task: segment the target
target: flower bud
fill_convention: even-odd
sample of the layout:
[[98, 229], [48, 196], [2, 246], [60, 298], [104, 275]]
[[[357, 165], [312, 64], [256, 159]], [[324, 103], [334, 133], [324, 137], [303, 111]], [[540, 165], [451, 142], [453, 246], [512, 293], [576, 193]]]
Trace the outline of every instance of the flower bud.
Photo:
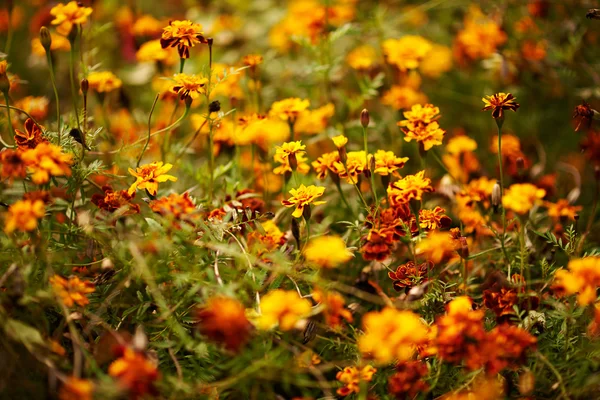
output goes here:
[[210, 46], [214, 45], [213, 44], [214, 39], [212, 38], [207, 38], [207, 44]]
[[340, 159], [340, 161], [343, 163], [341, 164], [345, 164], [347, 160], [347, 154], [345, 146], [343, 147], [338, 148], [338, 152]]
[[459, 239], [459, 247], [457, 250], [458, 253], [461, 258], [466, 259], [469, 257], [469, 250], [467, 241], [466, 237], [462, 236]]
[[7, 75], [7, 72], [8, 64], [6, 60], [2, 60], [4, 61], [0, 61], [0, 92], [5, 93], [3, 94], [8, 94], [8, 93], [10, 89], [10, 81]]
[[288, 158], [289, 164], [292, 171], [296, 171], [298, 164], [297, 158], [295, 153], [291, 153]]
[[190, 108], [193, 101], [192, 97], [190, 96], [186, 96], [184, 100], [186, 108]]
[[291, 231], [293, 236], [297, 243], [297, 246], [300, 247], [300, 238], [301, 240], [300, 233], [300, 229], [298, 221], [296, 218], [292, 218], [291, 223]]
[[367, 128], [369, 124], [370, 120], [370, 116], [368, 111], [367, 109], [363, 109], [360, 116], [361, 126], [362, 124], [363, 128]]
[[500, 204], [501, 204], [502, 198], [501, 188], [499, 182], [497, 181], [493, 187], [492, 192], [492, 204], [494, 208], [494, 210], [497, 210]]
[[389, 175], [382, 175], [381, 178], [381, 182], [384, 188], [387, 190], [388, 187], [391, 179]]
[[311, 213], [312, 214], [310, 205], [306, 205], [303, 210], [303, 216], [306, 221], [309, 221], [311, 217]]
[[367, 168], [368, 169], [364, 169], [363, 172], [364, 176], [368, 179], [370, 179], [371, 175], [371, 170]]
[[89, 88], [89, 83], [88, 79], [85, 78], [81, 80], [80, 85], [81, 90], [84, 96], [86, 96], [88, 92]]
[[49, 52], [51, 48], [52, 40], [50, 32], [48, 28], [44, 26], [40, 28], [39, 36], [40, 34], [40, 41], [47, 54]]

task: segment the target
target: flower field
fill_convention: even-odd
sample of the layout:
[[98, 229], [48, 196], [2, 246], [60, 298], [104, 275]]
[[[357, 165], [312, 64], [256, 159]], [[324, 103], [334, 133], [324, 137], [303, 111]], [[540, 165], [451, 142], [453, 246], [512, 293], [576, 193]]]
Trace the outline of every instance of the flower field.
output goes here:
[[387, 1], [329, 0], [115, 1], [4, 0], [0, 10], [0, 399], [258, 399], [294, 400], [323, 399], [600, 399], [600, 219], [597, 212], [600, 193], [600, 9], [590, 0], [463, 0]]

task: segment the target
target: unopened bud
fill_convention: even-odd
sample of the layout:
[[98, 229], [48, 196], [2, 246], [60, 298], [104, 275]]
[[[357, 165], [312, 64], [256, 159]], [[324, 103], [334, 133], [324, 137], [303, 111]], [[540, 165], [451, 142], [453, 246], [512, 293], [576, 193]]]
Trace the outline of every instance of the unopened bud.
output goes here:
[[210, 46], [214, 45], [213, 44], [214, 39], [212, 38], [207, 38], [207, 44]]
[[365, 128], [367, 128], [369, 124], [370, 120], [370, 116], [368, 111], [367, 109], [363, 109], [360, 116], [361, 125]]
[[501, 203], [502, 199], [501, 187], [499, 183], [500, 182], [496, 182], [493, 187], [492, 192], [492, 204], [495, 210], [497, 210], [497, 209]]
[[89, 89], [89, 83], [88, 79], [85, 78], [81, 80], [80, 85], [81, 90], [84, 96], [88, 94], [87, 93]]
[[387, 190], [388, 187], [391, 179], [390, 176], [391, 175], [382, 175], [381, 177], [381, 181], [384, 188]]
[[52, 42], [52, 38], [49, 30], [47, 27], [43, 26], [42, 28], [41, 26], [40, 32], [39, 32], [41, 45], [42, 45], [46, 52], [50, 52]]
[[300, 238], [301, 240], [300, 233], [300, 227], [297, 219], [296, 218], [292, 218], [291, 223], [291, 231], [293, 236], [297, 243], [298, 247], [300, 247]]
[[284, 176], [285, 183], [287, 184], [290, 180], [292, 176], [292, 172], [290, 171], [285, 171]]
[[184, 100], [186, 108], [190, 108], [193, 101], [192, 97], [190, 96], [186, 96]]
[[312, 214], [310, 205], [308, 205], [304, 207], [303, 212], [303, 216], [305, 220], [305, 221], [309, 221], [311, 217], [311, 213]]
[[461, 258], [466, 259], [469, 257], [469, 250], [467, 241], [466, 237], [462, 236], [459, 239], [459, 247], [457, 250], [458, 253]]
[[364, 169], [363, 172], [364, 176], [368, 179], [370, 179], [371, 175], [371, 170], [367, 168], [368, 169]]
[[297, 158], [295, 153], [291, 153], [288, 158], [289, 164], [292, 171], [296, 171], [298, 164]]

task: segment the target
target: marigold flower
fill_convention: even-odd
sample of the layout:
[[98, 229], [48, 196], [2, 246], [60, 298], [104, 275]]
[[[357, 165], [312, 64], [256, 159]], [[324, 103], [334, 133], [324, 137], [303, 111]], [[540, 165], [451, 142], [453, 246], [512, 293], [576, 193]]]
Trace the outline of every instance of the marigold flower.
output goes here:
[[426, 342], [428, 334], [428, 328], [421, 320], [418, 315], [410, 311], [402, 310], [387, 307], [379, 312], [370, 312], [364, 315], [362, 321], [364, 334], [359, 337], [358, 343], [358, 347], [362, 354], [374, 359], [380, 363], [388, 363], [394, 360], [403, 361], [409, 360], [415, 353], [417, 346], [424, 344]]
[[5, 220], [4, 231], [5, 233], [9, 234], [17, 230], [24, 232], [34, 231], [38, 225], [38, 220], [44, 217], [45, 213], [45, 209], [44, 202], [40, 200], [19, 200], [10, 206]]
[[347, 152], [346, 159], [345, 166], [341, 159], [334, 164], [335, 171], [340, 178], [345, 178], [349, 184], [357, 184], [359, 176], [369, 169], [369, 165], [367, 155], [364, 150], [360, 151]]
[[360, 392], [360, 381], [370, 382], [377, 369], [369, 365], [368, 365], [359, 370], [355, 367], [346, 367], [341, 371], [336, 374], [336, 379], [345, 385], [337, 390], [337, 394], [341, 396], [346, 396], [351, 394]]
[[555, 203], [545, 201], [544, 205], [548, 210], [548, 215], [556, 221], [563, 219], [575, 220], [577, 215], [584, 208], [581, 206], [575, 206], [570, 204], [568, 200], [564, 199], [560, 199]]
[[66, 4], [60, 3], [50, 10], [50, 14], [56, 18], [51, 21], [52, 25], [57, 25], [57, 32], [64, 36], [68, 36], [72, 30], [74, 25], [82, 25], [86, 23], [88, 18], [94, 10], [90, 7], [80, 6], [77, 1], [72, 1]]
[[308, 134], [317, 134], [322, 132], [327, 127], [329, 120], [335, 113], [335, 106], [331, 103], [327, 104], [314, 110], [306, 110], [300, 113], [295, 121], [294, 130], [299, 133]]
[[171, 92], [178, 95], [182, 101], [187, 98], [196, 99], [202, 94], [206, 93], [206, 86], [208, 83], [208, 79], [200, 76], [184, 74], [175, 74], [173, 77], [174, 82], [170, 89]]
[[301, 141], [296, 141], [292, 142], [288, 142], [276, 147], [276, 152], [274, 156], [274, 160], [282, 165], [274, 169], [273, 172], [280, 175], [286, 172], [291, 172], [296, 170], [300, 173], [305, 174], [309, 172], [310, 166], [306, 164], [305, 151], [306, 146], [301, 143]]
[[158, 183], [169, 181], [177, 181], [176, 177], [166, 174], [173, 166], [168, 163], [163, 165], [163, 162], [154, 162], [152, 163], [143, 165], [135, 170], [129, 168], [128, 170], [130, 174], [136, 177], [136, 181], [129, 188], [128, 192], [131, 196], [137, 189], [146, 189], [151, 196], [156, 196], [158, 188]]
[[257, 321], [257, 326], [261, 329], [271, 329], [276, 326], [285, 331], [290, 330], [295, 327], [300, 320], [309, 316], [311, 309], [311, 304], [309, 300], [300, 297], [296, 291], [285, 291], [280, 289], [271, 291], [261, 298], [260, 305], [261, 314]]
[[421, 256], [434, 263], [437, 264], [452, 257], [456, 249], [457, 245], [449, 233], [435, 230], [429, 232], [427, 237], [416, 244], [415, 255]]
[[53, 275], [50, 279], [50, 284], [52, 285], [53, 289], [66, 307], [71, 307], [75, 304], [83, 307], [90, 303], [87, 297], [87, 294], [95, 292], [95, 288], [93, 283], [89, 281], [79, 279], [78, 277], [74, 276], [69, 277], [68, 280], [58, 275]]
[[321, 236], [311, 239], [304, 250], [304, 257], [308, 263], [323, 268], [334, 268], [351, 260], [353, 256], [351, 252], [346, 247], [345, 243], [341, 237], [332, 235], [330, 236]]
[[0, 153], [0, 175], [3, 179], [7, 177], [11, 183], [14, 178], [25, 178], [27, 174], [26, 166], [25, 162], [22, 158], [22, 152], [9, 149], [3, 149]]
[[579, 131], [582, 127], [586, 130], [590, 130], [592, 123], [594, 117], [597, 112], [593, 109], [591, 107], [585, 100], [582, 104], [576, 106], [574, 110], [572, 118], [576, 124], [575, 131]]
[[69, 377], [66, 381], [61, 388], [59, 392], [59, 400], [92, 400], [93, 397], [94, 385], [90, 380], [84, 379], [80, 379], [73, 377]]
[[288, 192], [293, 196], [286, 200], [282, 200], [282, 204], [286, 207], [296, 207], [292, 215], [294, 218], [300, 218], [303, 214], [305, 207], [310, 207], [310, 205], [320, 205], [325, 203], [325, 201], [317, 201], [315, 200], [323, 195], [325, 188], [312, 185], [308, 186], [302, 184], [296, 189], [292, 189]]
[[597, 338], [600, 334], [600, 304], [596, 303], [595, 305], [594, 303], [594, 318], [590, 323], [588, 326], [587, 331], [588, 336], [592, 338]]
[[415, 140], [423, 145], [424, 150], [428, 150], [435, 145], [441, 145], [445, 131], [439, 127], [437, 120], [440, 118], [439, 113], [439, 108], [429, 104], [424, 105], [416, 104], [411, 110], [403, 113], [406, 120], [398, 122], [398, 126], [402, 126], [402, 130], [405, 134], [405, 141], [409, 142]]
[[244, 306], [236, 299], [225, 297], [212, 297], [203, 307], [198, 310], [198, 328], [201, 334], [213, 341], [223, 345], [229, 350], [237, 352], [245, 345], [249, 338], [251, 332], [252, 326], [246, 317]]
[[176, 20], [170, 22], [168, 26], [164, 28], [160, 41], [162, 48], [173, 47], [177, 47], [180, 58], [186, 59], [190, 57], [190, 48], [195, 46], [196, 44], [207, 43], [207, 40], [204, 36], [201, 25], [192, 22], [188, 20]]
[[338, 150], [333, 152], [327, 153], [322, 154], [317, 160], [312, 162], [312, 165], [315, 170], [318, 179], [323, 180], [325, 179], [330, 171], [337, 175], [337, 171], [335, 165], [340, 162]]
[[273, 220], [269, 220], [261, 222], [261, 226], [264, 231], [264, 234], [257, 230], [252, 232], [248, 236], [248, 246], [258, 257], [262, 257], [265, 253], [269, 253], [276, 250], [285, 243], [285, 235], [280, 230]]
[[368, 45], [363, 45], [358, 47], [353, 50], [346, 56], [346, 60], [348, 64], [352, 68], [358, 70], [368, 70], [372, 68], [376, 63], [377, 55], [376, 50], [372, 47]]
[[436, 79], [446, 72], [450, 71], [453, 65], [453, 57], [452, 50], [446, 46], [434, 44], [430, 52], [428, 52], [426, 57], [420, 61], [419, 70], [424, 76]]
[[406, 109], [420, 103], [425, 103], [427, 100], [427, 96], [416, 88], [409, 86], [392, 85], [389, 90], [384, 93], [381, 100], [382, 104], [390, 106], [396, 110]]
[[[70, 51], [71, 45], [69, 41], [66, 37], [52, 33], [50, 36], [51, 40], [50, 51], [61, 51], [65, 52]], [[37, 37], [31, 40], [31, 49], [32, 53], [39, 57], [46, 57], [46, 52], [39, 37]]]
[[[163, 23], [151, 15], [143, 15], [136, 19], [131, 29], [132, 33], [136, 36], [141, 37], [154, 37], [159, 34], [160, 34], [163, 29]], [[160, 44], [160, 41], [157, 42]]]
[[22, 152], [22, 158], [28, 166], [29, 171], [33, 173], [32, 180], [35, 184], [43, 184], [48, 182], [51, 176], [71, 176], [72, 154], [67, 154], [63, 153], [61, 147], [45, 142], [41, 142], [33, 149]]
[[492, 375], [498, 373], [506, 368], [515, 368], [525, 363], [527, 352], [536, 348], [537, 339], [526, 331], [513, 325], [506, 324], [502, 324], [497, 326], [487, 334], [486, 343], [484, 347], [488, 359], [485, 364], [486, 372]]
[[36, 120], [40, 121], [45, 119], [48, 113], [48, 107], [50, 102], [48, 98], [44, 97], [39, 97], [27, 96], [16, 101], [16, 106], [22, 109], [30, 115]]
[[313, 300], [323, 306], [323, 312], [326, 324], [330, 327], [335, 329], [341, 326], [344, 319], [350, 324], [353, 320], [352, 314], [349, 309], [345, 308], [345, 299], [338, 293], [334, 291], [323, 292], [319, 289], [315, 289], [313, 296]]
[[458, 60], [463, 62], [489, 58], [492, 54], [496, 52], [498, 47], [507, 42], [507, 35], [495, 21], [489, 18], [483, 13], [479, 7], [474, 6], [470, 8], [465, 18], [465, 27], [456, 35], [454, 49]]
[[[452, 222], [451, 218], [445, 215], [445, 210], [437, 205], [433, 210], [425, 209], [419, 210], [419, 225], [421, 229], [426, 230], [433, 230], [443, 228], [449, 228]], [[413, 223], [415, 230], [412, 225], [410, 229], [414, 232], [419, 230], [416, 224], [416, 217], [410, 221]]]
[[274, 143], [280, 143], [287, 140], [290, 136], [289, 127], [278, 118], [269, 118], [263, 115], [253, 114], [239, 118], [239, 127], [242, 129], [238, 129], [235, 138], [236, 145], [243, 146], [253, 144], [259, 145], [261, 149], [266, 150]]
[[306, 99], [292, 98], [288, 98], [283, 100], [277, 101], [273, 103], [269, 112], [270, 115], [277, 117], [283, 120], [288, 120], [292, 122], [295, 122], [299, 115], [309, 108], [310, 101]]
[[430, 273], [434, 266], [432, 262], [427, 261], [415, 266], [414, 261], [410, 261], [397, 267], [396, 272], [388, 272], [388, 276], [393, 282], [393, 288], [398, 291], [418, 285], [427, 281]]
[[502, 199], [502, 203], [504, 207], [517, 213], [518, 214], [524, 214], [530, 211], [536, 203], [546, 195], [546, 191], [535, 186], [535, 185], [527, 183], [521, 184], [513, 184], [506, 190]]
[[568, 270], [561, 269], [555, 272], [555, 285], [562, 289], [566, 295], [578, 294], [577, 299], [580, 305], [585, 306], [595, 301], [597, 297], [597, 288], [600, 287], [600, 256], [593, 256], [569, 261]]
[[122, 85], [122, 81], [111, 72], [107, 71], [100, 72], [93, 72], [88, 75], [87, 79], [89, 83], [89, 87], [99, 93], [105, 93], [113, 91], [120, 88]]
[[504, 387], [502, 382], [495, 376], [482, 374], [482, 376], [478, 377], [470, 389], [463, 389], [445, 394], [439, 400], [499, 400], [505, 398]]
[[420, 393], [424, 393], [429, 390], [429, 386], [424, 379], [429, 374], [429, 369], [426, 363], [422, 361], [409, 361], [398, 363], [395, 368], [395, 373], [388, 378], [388, 391], [398, 399], [410, 399], [414, 398]]
[[445, 147], [447, 154], [443, 155], [442, 159], [449, 171], [452, 177], [453, 177], [460, 182], [466, 183], [472, 173], [479, 171], [480, 167], [480, 164], [474, 152], [478, 148], [476, 141], [463, 134], [460, 134], [449, 139]]
[[263, 63], [263, 58], [261, 55], [255, 54], [251, 54], [244, 56], [242, 61], [244, 65], [250, 67], [250, 68], [254, 68], [259, 65]]
[[342, 135], [340, 135], [333, 137], [332, 140], [335, 146], [339, 149], [345, 147], [348, 142], [348, 138], [346, 136]]
[[151, 201], [149, 205], [152, 210], [153, 211], [165, 217], [174, 219], [175, 220], [184, 221], [192, 224], [200, 218], [198, 210], [189, 195], [189, 193], [185, 193], [182, 195], [173, 193], [166, 197]]
[[20, 150], [25, 150], [34, 148], [39, 144], [43, 142], [49, 142], [43, 137], [41, 129], [32, 119], [28, 118], [24, 124], [24, 132], [18, 129], [15, 129], [15, 137], [14, 135], [15, 142]]
[[111, 213], [121, 209], [123, 211], [123, 215], [128, 215], [140, 213], [140, 206], [131, 202], [131, 201], [135, 196], [135, 192], [131, 194], [126, 190], [114, 191], [111, 186], [106, 185], [102, 187], [104, 194], [94, 194], [91, 199], [92, 203], [101, 209], [102, 209]]
[[412, 199], [421, 200], [424, 193], [433, 192], [433, 188], [431, 185], [431, 179], [423, 177], [425, 172], [424, 170], [414, 175], [408, 175], [388, 186], [387, 191], [388, 198], [392, 207], [409, 203]]
[[512, 94], [500, 92], [487, 97], [481, 99], [485, 105], [482, 110], [485, 111], [492, 110], [492, 117], [496, 119], [503, 119], [504, 115], [504, 110], [511, 110], [515, 112], [521, 106], [517, 103], [515, 98]]
[[152, 362], [142, 353], [134, 350], [128, 347], [120, 348], [119, 358], [111, 363], [108, 368], [108, 374], [117, 380], [120, 386], [128, 392], [131, 399], [139, 399], [143, 398], [147, 395], [156, 395], [155, 381], [159, 379], [160, 375], [156, 365]]
[[399, 39], [389, 39], [384, 41], [382, 45], [384, 54], [388, 63], [396, 66], [399, 70], [404, 71], [418, 68], [420, 63], [431, 50], [432, 46], [431, 42], [420, 36], [412, 35], [407, 35]]
[[387, 176], [391, 175], [399, 177], [397, 170], [404, 167], [404, 166], [409, 159], [408, 157], [397, 157], [392, 151], [378, 150], [377, 151], [374, 156], [375, 158], [375, 166], [374, 173], [383, 176]]
[[142, 44], [136, 54], [136, 59], [140, 62], [157, 62], [162, 63], [166, 65], [173, 65], [177, 59], [174, 57], [174, 51], [170, 48], [163, 48], [161, 44], [160, 40], [156, 39]]

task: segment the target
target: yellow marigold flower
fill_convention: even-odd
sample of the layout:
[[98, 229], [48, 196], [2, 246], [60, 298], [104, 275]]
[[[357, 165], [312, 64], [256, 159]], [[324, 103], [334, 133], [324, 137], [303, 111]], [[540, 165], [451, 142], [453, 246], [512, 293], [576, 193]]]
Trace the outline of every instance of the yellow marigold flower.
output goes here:
[[420, 63], [431, 50], [432, 46], [431, 42], [420, 36], [412, 35], [407, 35], [399, 39], [389, 39], [384, 41], [382, 45], [384, 54], [386, 56], [387, 62], [395, 66], [402, 71], [418, 68]]
[[408, 175], [388, 186], [387, 190], [388, 198], [392, 207], [406, 204], [413, 199], [417, 200], [421, 200], [424, 193], [433, 192], [433, 188], [431, 185], [431, 179], [423, 177], [425, 172], [424, 170], [414, 175]]
[[202, 94], [206, 93], [206, 86], [208, 83], [208, 79], [200, 76], [184, 74], [175, 74], [173, 78], [174, 82], [170, 89], [171, 92], [177, 94], [181, 100], [185, 100], [187, 98], [196, 99]]
[[90, 303], [86, 295], [95, 291], [94, 283], [85, 280], [81, 280], [77, 277], [71, 276], [68, 280], [58, 275], [53, 275], [50, 279], [50, 283], [56, 293], [64, 304], [66, 307], [71, 307], [76, 304], [82, 307]]
[[439, 112], [439, 108], [430, 104], [421, 105], [420, 103], [416, 105], [412, 106], [411, 110], [406, 110], [403, 114], [406, 119], [398, 123], [399, 126], [408, 127], [413, 127], [420, 124], [426, 125], [432, 123], [436, 121], [440, 118]]
[[580, 305], [585, 306], [595, 301], [597, 297], [597, 288], [600, 287], [600, 256], [592, 256], [569, 261], [568, 270], [561, 269], [555, 272], [556, 285], [563, 289], [566, 295], [578, 294], [577, 300]]
[[294, 218], [300, 218], [303, 214], [306, 206], [310, 209], [310, 205], [318, 205], [326, 203], [325, 201], [317, 201], [315, 200], [323, 195], [325, 188], [312, 185], [308, 186], [308, 187], [302, 184], [296, 189], [292, 189], [288, 192], [293, 196], [286, 200], [282, 200], [282, 204], [286, 207], [296, 207], [292, 215]]
[[24, 232], [34, 231], [38, 225], [38, 220], [44, 217], [45, 213], [45, 206], [43, 200], [31, 200], [21, 200], [17, 201], [8, 208], [8, 212], [5, 221], [4, 232], [9, 234], [17, 230]]
[[274, 156], [274, 161], [281, 164], [272, 171], [276, 174], [281, 175], [295, 170], [302, 174], [307, 174], [310, 170], [310, 166], [306, 163], [305, 150], [306, 146], [301, 144], [301, 141], [297, 141], [293, 142], [286, 142], [281, 146], [276, 146], [276, 152]]
[[453, 57], [452, 50], [446, 46], [434, 44], [431, 50], [421, 62], [419, 66], [419, 70], [424, 76], [432, 78], [438, 78], [443, 74], [451, 69], [453, 65]]
[[[71, 47], [69, 40], [63, 36], [51, 33], [51, 44], [50, 51], [63, 51], [65, 52], [70, 51]], [[42, 46], [40, 38], [36, 37], [31, 41], [31, 45], [32, 53], [37, 56], [41, 57], [45, 57], [46, 53], [44, 47]]]
[[311, 309], [311, 304], [309, 300], [300, 297], [296, 291], [273, 290], [261, 298], [260, 305], [261, 314], [256, 322], [259, 329], [271, 329], [277, 326], [284, 331], [293, 329], [300, 320], [309, 316]]
[[122, 87], [122, 81], [111, 72], [107, 71], [103, 71], [101, 72], [93, 72], [89, 74], [87, 78], [89, 82], [89, 87], [99, 93], [105, 93], [113, 91]]
[[244, 56], [242, 61], [244, 65], [253, 68], [263, 63], [263, 58], [261, 55], [255, 54], [250, 54], [245, 56]]
[[33, 149], [23, 152], [22, 158], [28, 166], [28, 170], [32, 173], [32, 181], [36, 184], [43, 184], [48, 182], [51, 176], [71, 176], [72, 154], [65, 154], [60, 147], [46, 142], [41, 142]]
[[415, 254], [425, 258], [435, 264], [438, 264], [445, 260], [452, 257], [456, 248], [456, 244], [451, 235], [445, 231], [434, 230], [429, 232], [427, 238], [424, 239], [417, 243], [415, 250]]
[[351, 252], [347, 249], [344, 240], [338, 236], [321, 236], [316, 238], [311, 239], [304, 250], [304, 257], [308, 263], [323, 268], [334, 268], [349, 261], [353, 256]]
[[239, 124], [241, 129], [236, 129], [235, 144], [242, 146], [253, 144], [260, 146], [264, 150], [268, 150], [271, 145], [282, 142], [288, 139], [290, 135], [289, 128], [285, 123], [278, 119], [270, 118], [256, 114], [239, 118]]
[[378, 150], [377, 151], [374, 156], [375, 158], [375, 166], [374, 173], [384, 176], [392, 175], [399, 176], [397, 172], [398, 169], [403, 168], [406, 163], [409, 159], [408, 157], [397, 157], [392, 151]]
[[269, 114], [273, 116], [278, 117], [284, 120], [288, 120], [292, 122], [295, 122], [299, 115], [303, 112], [309, 108], [310, 102], [308, 99], [290, 98], [278, 101], [272, 104]]
[[421, 320], [418, 315], [410, 311], [402, 310], [397, 310], [391, 307], [387, 307], [379, 312], [370, 312], [364, 315], [362, 321], [364, 334], [359, 337], [358, 343], [358, 347], [361, 353], [366, 356], [375, 360], [380, 363], [389, 363], [395, 361], [405, 361], [410, 359], [414, 354], [418, 346], [425, 344], [428, 337], [428, 328]]
[[200, 43], [208, 43], [202, 31], [202, 26], [187, 20], [176, 20], [170, 22], [168, 26], [164, 28], [160, 41], [162, 48], [173, 47], [177, 47], [180, 58], [186, 59], [190, 57], [190, 48]]
[[502, 199], [502, 203], [504, 207], [517, 213], [518, 214], [524, 214], [530, 211], [536, 203], [546, 195], [546, 191], [535, 186], [535, 185], [527, 183], [521, 184], [513, 184], [506, 190]]
[[135, 177], [136, 177], [136, 181], [131, 185], [128, 191], [129, 195], [132, 195], [137, 189], [146, 189], [150, 195], [155, 196], [158, 189], [158, 183], [169, 181], [177, 181], [177, 177], [165, 174], [174, 166], [168, 163], [163, 165], [163, 162], [154, 162], [152, 163], [143, 165], [135, 170], [135, 171], [131, 168], [128, 169], [129, 173]]
[[459, 155], [463, 153], [471, 152], [475, 151], [478, 147], [476, 141], [465, 135], [458, 135], [449, 139], [447, 143], [445, 148], [447, 153], [454, 155]]
[[423, 105], [418, 104], [413, 106], [411, 110], [404, 113], [406, 120], [400, 121], [397, 125], [402, 127], [402, 130], [405, 134], [405, 141], [409, 142], [415, 140], [423, 145], [424, 150], [428, 150], [435, 145], [441, 145], [445, 131], [439, 127], [437, 120], [440, 118], [439, 113], [439, 108], [429, 104]]
[[342, 148], [348, 143], [348, 139], [346, 136], [342, 135], [339, 135], [332, 138], [334, 144], [338, 149]]
[[315, 161], [312, 162], [312, 165], [315, 170], [318, 179], [323, 180], [327, 177], [329, 170], [336, 174], [337, 174], [335, 164], [340, 162], [339, 155], [339, 151], [334, 151], [329, 153], [325, 153]]
[[362, 151], [355, 151], [347, 153], [346, 165], [345, 167], [341, 160], [334, 163], [335, 171], [340, 178], [345, 178], [349, 184], [355, 184], [358, 182], [358, 178], [360, 174], [369, 169], [368, 165], [367, 156], [364, 150]]
[[562, 218], [566, 218], [571, 220], [575, 220], [577, 215], [583, 208], [582, 206], [574, 206], [570, 204], [568, 200], [564, 199], [560, 199], [557, 203], [544, 202], [544, 206], [548, 209], [548, 215], [557, 221]]
[[[136, 36], [154, 37], [157, 35], [163, 30], [163, 26], [162, 22], [155, 18], [151, 15], [143, 15], [137, 18], [132, 28], [132, 33]], [[160, 43], [160, 41], [157, 42]]]
[[80, 379], [73, 377], [69, 377], [66, 381], [61, 388], [59, 392], [59, 400], [92, 400], [93, 398], [94, 384], [90, 380], [84, 379]]
[[327, 127], [329, 120], [335, 113], [335, 107], [331, 102], [321, 107], [313, 110], [306, 110], [300, 113], [295, 123], [294, 128], [296, 132], [307, 134], [317, 134], [322, 132]]
[[504, 116], [504, 110], [509, 110], [516, 111], [520, 106], [516, 101], [515, 97], [511, 94], [501, 92], [481, 99], [485, 105], [482, 110], [484, 111], [488, 110], [492, 110], [492, 117], [496, 119], [502, 119]]
[[397, 110], [405, 109], [419, 103], [423, 103], [427, 101], [426, 95], [417, 89], [409, 86], [405, 86], [393, 85], [390, 90], [385, 92], [381, 100], [384, 105], [388, 105]]
[[176, 58], [174, 56], [174, 52], [171, 48], [167, 48], [163, 49], [161, 45], [160, 40], [156, 39], [145, 43], [141, 45], [140, 49], [136, 52], [136, 59], [140, 62], [158, 62], [162, 63], [166, 65], [172, 65], [176, 62]]
[[22, 109], [30, 115], [36, 120], [44, 120], [48, 113], [48, 107], [50, 102], [48, 98], [44, 97], [27, 96], [17, 101], [16, 104], [17, 107]]
[[347, 396], [353, 393], [360, 393], [360, 382], [370, 382], [377, 369], [369, 365], [368, 365], [359, 370], [355, 367], [346, 367], [336, 374], [336, 379], [345, 385], [336, 391], [339, 396]]
[[376, 50], [372, 47], [368, 45], [362, 45], [353, 50], [347, 55], [346, 60], [351, 68], [358, 70], [367, 70], [371, 68], [375, 65], [377, 57]]
[[89, 16], [93, 13], [93, 8], [80, 6], [77, 1], [71, 1], [65, 5], [61, 3], [55, 6], [51, 9], [50, 14], [56, 18], [51, 23], [53, 25], [57, 25], [57, 32], [64, 36], [68, 36], [74, 25], [82, 25], [86, 23]]

